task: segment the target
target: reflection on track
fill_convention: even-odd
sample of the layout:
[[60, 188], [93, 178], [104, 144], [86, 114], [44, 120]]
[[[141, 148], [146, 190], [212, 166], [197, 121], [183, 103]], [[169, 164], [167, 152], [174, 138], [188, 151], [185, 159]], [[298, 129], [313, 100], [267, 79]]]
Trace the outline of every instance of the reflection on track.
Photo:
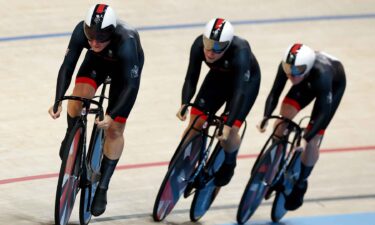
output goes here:
[[[284, 220], [278, 223], [273, 223], [269, 221], [254, 221], [244, 224], [247, 225], [360, 225], [374, 225], [375, 217], [375, 213], [354, 213], [356, 214], [351, 214], [333, 215], [323, 216], [303, 217], [283, 219]], [[233, 224], [219, 224], [222, 225], [235, 225]]]
[[[337, 201], [353, 200], [370, 199], [375, 199], [375, 194], [370, 194], [368, 195], [357, 195], [347, 196], [327, 197], [313, 198], [305, 199], [305, 204], [320, 202]], [[97, 218], [92, 220], [91, 223], [114, 221], [124, 220], [150, 218], [151, 222], [151, 215], [150, 211], [145, 213], [123, 215]], [[212, 206], [210, 211], [230, 209], [235, 209], [239, 206], [235, 204], [227, 205]], [[170, 214], [184, 214], [188, 215], [190, 209], [176, 209]], [[252, 225], [285, 225], [282, 222], [278, 223], [271, 223], [268, 220], [267, 223], [249, 223]], [[267, 205], [272, 205], [272, 201], [265, 201], [260, 207]], [[293, 225], [296, 223], [288, 223], [287, 225]], [[191, 223], [192, 224], [199, 225], [199, 223]], [[191, 224], [189, 223], [182, 223], [185, 224]], [[285, 221], [289, 221], [286, 218]], [[301, 223], [297, 225], [302, 225]], [[323, 225], [318, 223], [316, 224]]]

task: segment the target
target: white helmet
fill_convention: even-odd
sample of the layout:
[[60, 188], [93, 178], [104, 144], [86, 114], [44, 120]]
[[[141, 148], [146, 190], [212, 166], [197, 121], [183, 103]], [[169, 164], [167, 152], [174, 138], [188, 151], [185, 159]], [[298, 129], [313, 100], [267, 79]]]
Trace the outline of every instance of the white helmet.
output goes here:
[[98, 4], [91, 7], [88, 11], [84, 21], [84, 30], [86, 37], [90, 40], [94, 39], [100, 42], [104, 42], [109, 40], [114, 32], [117, 25], [116, 16], [113, 9], [109, 6], [105, 4]]
[[206, 24], [205, 30], [203, 34], [203, 41], [205, 49], [214, 51], [216, 53], [220, 53], [226, 50], [229, 46], [232, 40], [234, 35], [234, 31], [233, 27], [230, 22], [224, 19], [220, 18], [216, 18], [211, 20]]
[[293, 76], [304, 76], [310, 71], [314, 64], [316, 56], [315, 52], [309, 47], [303, 44], [297, 43], [288, 47], [282, 60], [284, 72]]

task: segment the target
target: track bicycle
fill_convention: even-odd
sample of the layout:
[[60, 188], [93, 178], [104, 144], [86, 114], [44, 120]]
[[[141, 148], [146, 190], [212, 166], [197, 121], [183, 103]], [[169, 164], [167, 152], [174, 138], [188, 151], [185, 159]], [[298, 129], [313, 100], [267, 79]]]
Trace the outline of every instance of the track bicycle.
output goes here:
[[[265, 119], [261, 124], [265, 124], [269, 119], [276, 119], [280, 121], [276, 126], [263, 147], [254, 164], [251, 171], [251, 176], [246, 186], [239, 205], [237, 213], [237, 221], [240, 225], [246, 223], [254, 213], [264, 198], [266, 200], [270, 198], [273, 191], [277, 192], [272, 207], [271, 217], [274, 222], [278, 221], [285, 215], [287, 211], [284, 207], [285, 197], [290, 194], [296, 181], [299, 177], [300, 171], [300, 156], [303, 151], [299, 147], [304, 128], [299, 127], [306, 117], [302, 118], [298, 124], [289, 119], [282, 116], [277, 116], [273, 115]], [[276, 132], [281, 125], [287, 126], [281, 136], [277, 136]]]
[[[103, 120], [103, 106], [104, 99], [108, 99], [105, 95], [106, 86], [111, 83], [109, 76], [103, 84], [101, 94], [91, 99], [75, 96], [65, 96], [56, 102], [56, 105], [65, 100], [82, 101], [82, 111], [80, 117], [67, 136], [63, 148], [62, 159], [56, 192], [55, 205], [55, 211], [54, 216], [56, 225], [64, 225], [68, 223], [72, 212], [77, 194], [81, 190], [79, 214], [79, 220], [81, 225], [87, 225], [91, 219], [91, 206], [100, 178], [100, 169], [103, 150], [104, 133], [103, 129], [98, 128], [96, 124], [94, 123], [89, 144], [89, 148], [86, 151], [87, 119], [88, 114], [94, 114], [96, 119]], [[90, 108], [93, 104], [97, 108]], [[98, 101], [94, 100], [98, 97]]]
[[[211, 154], [212, 145], [214, 147], [215, 137], [215, 133], [221, 134], [224, 124], [224, 120], [223, 116], [219, 117], [209, 112], [205, 112], [201, 115], [207, 115], [207, 119], [201, 130], [193, 128], [200, 116], [196, 117], [192, 124], [183, 137], [176, 150], [171, 160], [167, 171], [156, 198], [153, 210], [153, 219], [156, 221], [162, 221], [173, 209], [182, 195], [186, 198], [194, 194], [190, 210], [190, 217], [191, 221], [197, 221], [207, 212], [220, 190], [214, 183], [214, 174], [220, 169], [225, 157], [224, 151], [217, 140], [214, 148]], [[241, 138], [244, 136], [246, 128], [246, 120], [242, 133]], [[186, 107], [193, 106], [195, 105], [189, 103]], [[190, 133], [195, 131], [195, 135], [191, 136]]]

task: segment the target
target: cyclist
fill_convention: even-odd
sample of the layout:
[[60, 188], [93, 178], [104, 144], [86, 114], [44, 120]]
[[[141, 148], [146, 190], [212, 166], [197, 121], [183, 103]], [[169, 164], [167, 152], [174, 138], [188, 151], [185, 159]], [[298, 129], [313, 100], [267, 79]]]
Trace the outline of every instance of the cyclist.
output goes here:
[[195, 126], [196, 129], [201, 129], [207, 117], [201, 113], [207, 111], [214, 113], [226, 102], [224, 113], [226, 116], [226, 121], [221, 135], [217, 137], [225, 152], [225, 159], [223, 164], [215, 175], [214, 183], [218, 186], [223, 186], [229, 183], [233, 175], [236, 164], [236, 159], [241, 139], [238, 133], [242, 123], [252, 107], [258, 94], [260, 82], [260, 69], [257, 61], [251, 49], [249, 44], [246, 40], [234, 35], [234, 31], [230, 22], [221, 18], [217, 18], [209, 21], [206, 25], [204, 33], [196, 38], [192, 45], [190, 53], [190, 59], [185, 80], [182, 91], [182, 105], [177, 113], [177, 117], [184, 122], [187, 112], [183, 113], [184, 106], [189, 103], [195, 94], [196, 88], [200, 73], [202, 62], [204, 62], [210, 69], [194, 101], [196, 107], [191, 108], [189, 128], [197, 116], [200, 116]]
[[[104, 81], [108, 74], [111, 78], [111, 87], [109, 93], [109, 101], [106, 115], [102, 121], [96, 121], [98, 127], [105, 129], [105, 134], [104, 153], [101, 165], [101, 178], [94, 199], [91, 211], [94, 216], [100, 216], [105, 210], [107, 202], [107, 192], [109, 183], [112, 175], [123, 150], [124, 144], [123, 132], [124, 132], [126, 121], [135, 102], [139, 87], [141, 73], [144, 61], [144, 56], [138, 32], [124, 23], [120, 23], [117, 19], [113, 9], [109, 6], [104, 4], [98, 4], [91, 7], [88, 12], [84, 21], [79, 22], [76, 26], [72, 34], [65, 57], [58, 74], [55, 101], [63, 97], [69, 86], [76, 65], [83, 48], [88, 49], [76, 77], [73, 95], [92, 99], [97, 89]], [[68, 128], [60, 150], [60, 158], [63, 154], [65, 139], [79, 117], [82, 107], [80, 102], [76, 101], [68, 101], [67, 116]], [[57, 119], [60, 115], [62, 108], [61, 104], [52, 106], [49, 110], [49, 113], [53, 119]]]
[[[319, 157], [319, 150], [325, 131], [333, 117], [338, 107], [345, 90], [346, 82], [346, 78], [343, 66], [338, 59], [323, 52], [315, 51], [303, 44], [297, 43], [288, 47], [284, 57], [279, 65], [274, 83], [266, 101], [264, 117], [270, 116], [276, 107], [281, 93], [283, 90], [288, 79], [292, 82], [292, 86], [283, 101], [281, 107], [280, 114], [292, 120], [300, 110], [304, 108], [315, 99], [310, 121], [306, 129], [300, 145], [303, 149], [301, 159], [301, 171], [300, 176], [290, 195], [286, 197], [285, 209], [290, 210], [294, 210], [300, 207], [303, 203], [303, 198], [308, 186], [307, 180], [313, 169]], [[262, 121], [258, 128], [262, 132], [264, 132], [267, 124]], [[277, 134], [281, 135], [284, 128], [278, 129]]]

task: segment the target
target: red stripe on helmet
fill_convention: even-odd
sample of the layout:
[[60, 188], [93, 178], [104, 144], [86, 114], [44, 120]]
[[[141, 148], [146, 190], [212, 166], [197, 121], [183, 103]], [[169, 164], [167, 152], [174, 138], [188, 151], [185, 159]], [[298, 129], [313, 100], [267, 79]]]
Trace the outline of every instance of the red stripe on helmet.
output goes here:
[[99, 4], [97, 8], [96, 13], [100, 14], [103, 13], [104, 10], [106, 6], [105, 4]]
[[290, 52], [292, 54], [297, 54], [297, 52], [302, 46], [302, 44], [294, 44], [291, 49]]
[[218, 18], [216, 21], [215, 25], [214, 26], [214, 30], [220, 29], [222, 25], [225, 20], [221, 18]]

